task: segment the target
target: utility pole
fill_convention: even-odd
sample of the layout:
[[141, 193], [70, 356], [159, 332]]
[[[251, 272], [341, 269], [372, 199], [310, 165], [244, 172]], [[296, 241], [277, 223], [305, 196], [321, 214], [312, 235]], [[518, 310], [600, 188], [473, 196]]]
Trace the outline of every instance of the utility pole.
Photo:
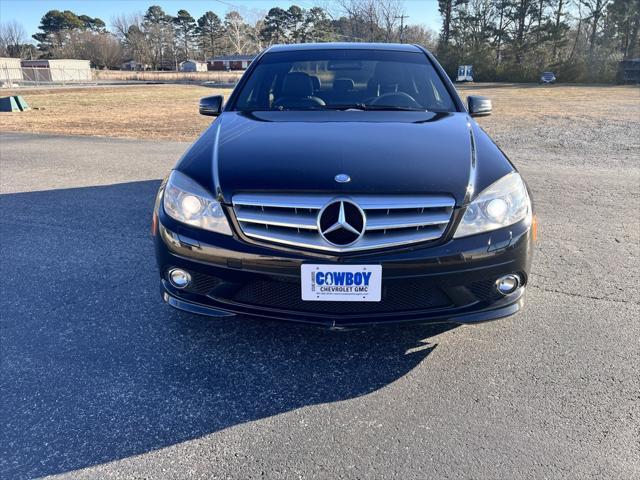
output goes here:
[[403, 15], [393, 17], [396, 19], [400, 19], [401, 23], [400, 28], [400, 43], [404, 43], [404, 20], [405, 18], [409, 18], [409, 16], [402, 14]]

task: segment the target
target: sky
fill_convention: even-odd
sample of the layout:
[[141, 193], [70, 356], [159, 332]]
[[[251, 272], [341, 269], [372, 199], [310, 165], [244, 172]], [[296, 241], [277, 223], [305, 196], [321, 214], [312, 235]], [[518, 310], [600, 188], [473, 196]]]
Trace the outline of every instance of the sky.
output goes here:
[[[179, 9], [186, 9], [196, 19], [209, 9], [221, 17], [231, 10], [238, 10], [248, 21], [254, 21], [271, 7], [277, 6], [285, 9], [294, 4], [306, 9], [316, 6], [336, 5], [329, 0], [320, 1], [312, 0], [185, 0], [0, 0], [0, 21], [4, 22], [15, 20], [22, 24], [29, 36], [36, 33], [41, 18], [48, 10], [70, 10], [79, 15], [84, 14], [93, 17], [99, 17], [109, 26], [114, 15], [123, 13], [144, 12], [150, 5], [160, 5], [168, 14], [175, 15]], [[405, 20], [408, 24], [421, 24], [437, 31], [440, 26], [440, 19], [437, 7], [437, 0], [405, 0], [405, 13], [409, 18]]]

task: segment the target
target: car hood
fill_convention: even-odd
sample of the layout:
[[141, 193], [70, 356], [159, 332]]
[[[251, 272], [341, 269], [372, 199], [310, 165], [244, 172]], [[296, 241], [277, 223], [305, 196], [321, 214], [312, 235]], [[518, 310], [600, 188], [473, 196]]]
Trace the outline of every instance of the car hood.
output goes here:
[[[242, 192], [273, 192], [409, 194], [446, 194], [454, 196], [458, 205], [464, 202], [474, 178], [473, 129], [466, 113], [345, 111], [315, 112], [224, 112], [192, 149], [210, 152], [210, 176], [194, 170], [194, 162], [184, 161], [181, 169], [199, 180], [206, 186], [209, 177], [211, 188], [223, 202], [230, 203], [234, 194]], [[339, 174], [347, 174], [352, 180], [347, 183], [337, 183], [335, 177]]]

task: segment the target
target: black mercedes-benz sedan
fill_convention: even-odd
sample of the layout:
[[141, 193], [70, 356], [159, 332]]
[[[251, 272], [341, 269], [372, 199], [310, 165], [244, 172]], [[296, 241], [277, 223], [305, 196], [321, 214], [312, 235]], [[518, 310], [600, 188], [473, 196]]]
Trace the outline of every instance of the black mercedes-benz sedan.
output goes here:
[[410, 321], [468, 323], [491, 320], [513, 314], [521, 308], [530, 269], [536, 229], [530, 194], [520, 174], [472, 117], [491, 113], [490, 99], [470, 95], [466, 107], [435, 57], [418, 45], [348, 43], [273, 46], [255, 58], [224, 106], [220, 96], [202, 98], [199, 113], [218, 117], [182, 157], [159, 188], [152, 225], [163, 300], [175, 308], [212, 316], [242, 315], [341, 326]]

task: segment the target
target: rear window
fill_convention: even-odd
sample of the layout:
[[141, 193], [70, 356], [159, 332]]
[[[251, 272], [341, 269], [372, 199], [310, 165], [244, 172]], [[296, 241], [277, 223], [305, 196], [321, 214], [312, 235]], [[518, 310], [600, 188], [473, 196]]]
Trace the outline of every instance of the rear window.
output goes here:
[[299, 51], [268, 53], [262, 57], [238, 95], [234, 108], [238, 110], [306, 110], [344, 109], [349, 108], [403, 110], [456, 111], [455, 104], [433, 65], [423, 53], [371, 50], [305, 50]]

